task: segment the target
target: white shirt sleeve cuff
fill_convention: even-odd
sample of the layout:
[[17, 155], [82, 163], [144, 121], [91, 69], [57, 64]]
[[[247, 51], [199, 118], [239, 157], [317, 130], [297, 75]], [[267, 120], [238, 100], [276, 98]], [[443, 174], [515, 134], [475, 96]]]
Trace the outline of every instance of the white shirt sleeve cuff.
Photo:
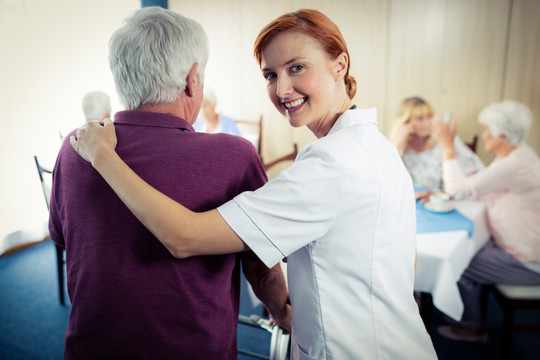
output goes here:
[[222, 205], [217, 209], [221, 215], [228, 224], [235, 232], [260, 259], [270, 268], [282, 260], [286, 256], [269, 237], [264, 231], [245, 210], [236, 198]]

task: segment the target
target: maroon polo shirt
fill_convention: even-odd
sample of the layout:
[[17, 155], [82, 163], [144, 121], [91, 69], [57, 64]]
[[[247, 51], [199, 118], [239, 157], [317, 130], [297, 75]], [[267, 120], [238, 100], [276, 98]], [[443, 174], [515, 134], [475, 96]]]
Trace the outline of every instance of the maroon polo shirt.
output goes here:
[[[236, 336], [239, 302], [239, 262], [236, 254], [175, 259], [166, 249], [131, 213], [92, 166], [77, 155], [68, 142], [64, 141], [54, 168], [49, 227], [51, 238], [66, 249], [67, 284], [72, 306], [65, 342], [65, 359], [237, 359]], [[242, 192], [259, 188], [267, 179], [255, 149], [249, 141], [234, 135], [197, 133], [185, 120], [169, 115], [138, 111], [124, 111], [116, 114], [114, 122], [118, 139], [117, 152], [132, 169], [151, 185], [191, 210], [203, 211], [215, 208]]]

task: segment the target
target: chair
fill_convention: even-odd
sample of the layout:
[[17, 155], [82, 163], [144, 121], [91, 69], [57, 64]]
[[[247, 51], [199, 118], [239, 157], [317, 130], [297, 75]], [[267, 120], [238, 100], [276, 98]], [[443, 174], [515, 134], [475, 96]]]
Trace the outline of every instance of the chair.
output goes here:
[[[506, 359], [510, 358], [510, 351], [511, 347], [513, 330], [536, 331], [540, 331], [540, 324], [536, 325], [514, 324], [516, 310], [540, 310], [540, 285], [534, 286], [524, 286], [496, 284], [487, 286], [487, 291], [491, 291], [503, 312], [503, 320], [500, 351], [501, 359]], [[487, 302], [487, 297], [483, 301]]]
[[[47, 181], [45, 177], [52, 178], [52, 171], [45, 168], [40, 164], [37, 156], [34, 156], [34, 158], [38, 173], [47, 208], [49, 210], [51, 192], [50, 183], [53, 181]], [[59, 293], [60, 303], [63, 304], [65, 303], [64, 287], [64, 248], [55, 243], [57, 266]]]
[[257, 150], [265, 171], [268, 171], [269, 169], [282, 162], [289, 161], [294, 161], [298, 153], [298, 147], [296, 143], [293, 144], [293, 151], [270, 162], [265, 163], [262, 155], [263, 137], [263, 118], [261, 114], [257, 120], [236, 120], [237, 125], [243, 137], [249, 140], [253, 143]]
[[243, 137], [252, 142], [262, 160], [261, 154], [262, 144], [262, 133], [263, 117], [261, 114], [258, 119], [254, 120], [235, 120], [236, 124], [242, 136]]
[[298, 153], [298, 147], [296, 143], [294, 143], [293, 146], [293, 151], [290, 153], [280, 157], [268, 163], [263, 163], [263, 164], [265, 171], [267, 171], [274, 166], [282, 162], [287, 161], [293, 161], [295, 160]]
[[278, 360], [284, 360], [289, 359], [290, 335], [283, 333], [283, 329], [276, 325], [270, 326], [269, 320], [260, 317], [256, 315], [251, 315], [250, 317], [243, 315], [239, 315], [239, 324], [241, 324], [268, 331], [272, 334], [270, 342], [270, 353], [269, 357], [261, 354], [242, 349], [238, 349], [238, 353], [252, 357], [261, 359]]
[[471, 141], [464, 144], [466, 144], [475, 154], [476, 152], [478, 139], [478, 135], [474, 135]]

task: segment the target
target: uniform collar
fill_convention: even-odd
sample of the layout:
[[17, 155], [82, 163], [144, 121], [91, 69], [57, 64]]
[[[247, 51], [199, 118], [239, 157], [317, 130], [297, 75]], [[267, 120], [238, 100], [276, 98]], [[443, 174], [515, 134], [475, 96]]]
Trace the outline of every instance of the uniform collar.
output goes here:
[[356, 125], [363, 124], [370, 124], [377, 125], [377, 112], [376, 108], [372, 108], [360, 109], [357, 108], [355, 109], [346, 110], [337, 120], [331, 129], [328, 134], [330, 134], [343, 128], [348, 128]]
[[191, 124], [190, 124], [185, 120], [176, 116], [168, 114], [134, 110], [118, 111], [114, 117], [114, 124], [132, 125], [156, 127], [169, 128], [175, 128], [184, 131], [188, 131], [195, 132]]

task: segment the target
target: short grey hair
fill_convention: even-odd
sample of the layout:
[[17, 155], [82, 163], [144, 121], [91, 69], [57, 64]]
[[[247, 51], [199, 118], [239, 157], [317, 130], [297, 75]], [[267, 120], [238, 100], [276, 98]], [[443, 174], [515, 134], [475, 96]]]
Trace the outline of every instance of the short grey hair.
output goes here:
[[135, 12], [125, 20], [125, 24], [113, 34], [109, 43], [109, 62], [120, 101], [127, 110], [134, 110], [145, 104], [155, 104], [172, 103], [176, 98], [186, 87], [187, 76], [193, 65], [198, 64], [197, 73], [201, 82], [204, 83], [204, 71], [208, 58], [208, 39], [201, 25], [194, 20], [185, 17], [177, 13], [158, 7], [145, 7]]
[[531, 110], [525, 105], [519, 102], [511, 100], [504, 100], [504, 101], [492, 104], [484, 108], [479, 114], [478, 119], [479, 123], [486, 125], [490, 130], [493, 136], [497, 137], [501, 135], [505, 135], [506, 141], [509, 145], [518, 146], [525, 143], [530, 130], [533, 118]]
[[93, 91], [88, 93], [83, 97], [82, 102], [82, 109], [85, 117], [87, 121], [96, 120], [102, 120], [104, 116], [111, 113], [111, 107], [110, 100], [109, 96], [105, 93], [101, 91]]

